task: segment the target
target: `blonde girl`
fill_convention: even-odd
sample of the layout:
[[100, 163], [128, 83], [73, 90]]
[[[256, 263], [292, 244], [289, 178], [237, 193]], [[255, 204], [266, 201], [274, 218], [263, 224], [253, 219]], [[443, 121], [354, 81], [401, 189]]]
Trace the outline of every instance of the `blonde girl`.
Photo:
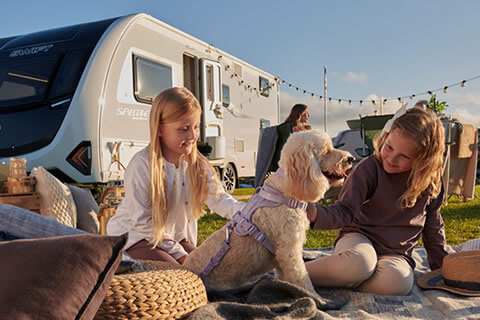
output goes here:
[[137, 259], [159, 260], [182, 263], [188, 253], [194, 250], [197, 240], [197, 221], [202, 215], [202, 207], [205, 202], [210, 209], [227, 218], [231, 218], [236, 211], [241, 209], [245, 204], [237, 201], [225, 193], [212, 167], [204, 156], [197, 151], [201, 114], [201, 106], [193, 94], [185, 88], [170, 88], [159, 93], [153, 101], [150, 116], [150, 145], [136, 154], [127, 167], [125, 174], [125, 198], [115, 214], [107, 223], [107, 233], [113, 235], [129, 232], [129, 238], [125, 248], [130, 256]]
[[333, 255], [318, 259], [307, 263], [307, 269], [314, 284], [320, 286], [352, 288], [357, 291], [386, 295], [407, 295], [413, 287], [415, 262], [412, 257], [412, 251], [422, 236], [428, 256], [429, 263], [432, 270], [441, 267], [443, 258], [447, 253], [444, 226], [440, 211], [444, 197], [441, 178], [444, 147], [444, 131], [442, 123], [433, 112], [422, 107], [414, 107], [407, 110], [406, 106], [385, 128], [375, 142], [375, 154], [362, 160], [349, 175], [337, 202], [331, 206], [309, 205], [307, 213], [314, 229], [340, 229], [335, 245]]

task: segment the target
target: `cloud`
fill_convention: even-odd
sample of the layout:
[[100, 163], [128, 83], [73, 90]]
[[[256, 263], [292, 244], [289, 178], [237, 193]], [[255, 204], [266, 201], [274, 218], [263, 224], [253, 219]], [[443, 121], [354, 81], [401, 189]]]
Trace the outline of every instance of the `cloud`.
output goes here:
[[361, 72], [361, 73], [348, 72], [345, 77], [345, 81], [355, 83], [360, 83], [362, 84], [367, 82], [368, 78], [366, 74], [366, 73]]
[[470, 93], [462, 93], [454, 92], [448, 94], [448, 104], [454, 106], [452, 105], [459, 106], [480, 106], [480, 93], [476, 92]]
[[337, 72], [331, 72], [332, 76], [345, 82], [363, 84], [367, 82], [368, 78], [367, 74], [363, 72], [358, 73], [352, 72], [348, 72], [344, 74]]
[[462, 123], [471, 124], [475, 125], [476, 127], [480, 127], [480, 115], [478, 111], [480, 104], [480, 92], [462, 92], [449, 92], [445, 97], [438, 99], [441, 101], [446, 100], [449, 106], [445, 111], [447, 115], [451, 116], [457, 119]]
[[457, 119], [461, 122], [467, 124], [471, 124], [477, 127], [480, 127], [480, 115], [478, 115], [478, 113], [473, 114], [468, 110], [464, 108], [458, 108], [450, 114], [452, 116]]

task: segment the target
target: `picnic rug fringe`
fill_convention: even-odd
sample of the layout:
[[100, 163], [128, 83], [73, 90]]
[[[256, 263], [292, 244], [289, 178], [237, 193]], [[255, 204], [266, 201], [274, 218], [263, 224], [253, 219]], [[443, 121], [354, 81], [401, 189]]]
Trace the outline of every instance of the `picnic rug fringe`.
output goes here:
[[197, 308], [207, 304], [207, 296], [205, 287], [202, 281], [197, 275], [182, 267], [163, 262], [151, 261], [141, 261], [143, 265], [142, 270], [135, 270], [131, 273], [114, 275], [106, 296], [94, 319], [180, 319]]

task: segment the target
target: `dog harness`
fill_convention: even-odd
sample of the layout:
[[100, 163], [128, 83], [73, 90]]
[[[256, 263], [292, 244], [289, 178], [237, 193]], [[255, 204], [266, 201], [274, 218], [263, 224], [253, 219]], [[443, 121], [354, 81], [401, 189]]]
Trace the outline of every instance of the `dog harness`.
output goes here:
[[202, 278], [206, 277], [213, 268], [218, 265], [230, 248], [230, 240], [232, 229], [237, 235], [242, 236], [251, 235], [275, 256], [275, 250], [267, 236], [252, 223], [252, 216], [256, 209], [260, 207], [277, 207], [281, 205], [286, 205], [291, 208], [295, 209], [298, 208], [305, 211], [307, 207], [307, 203], [283, 196], [278, 190], [267, 185], [264, 185], [256, 189], [254, 194], [243, 209], [235, 213], [232, 218], [227, 224], [226, 231], [226, 238], [223, 242], [223, 245], [216, 254], [212, 256], [208, 264], [199, 275]]

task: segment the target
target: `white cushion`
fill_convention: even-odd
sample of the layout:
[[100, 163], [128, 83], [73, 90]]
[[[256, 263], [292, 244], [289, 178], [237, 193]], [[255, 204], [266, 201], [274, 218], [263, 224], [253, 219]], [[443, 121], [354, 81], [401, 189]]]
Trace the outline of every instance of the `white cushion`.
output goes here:
[[40, 195], [40, 211], [42, 215], [49, 217], [63, 224], [76, 229], [77, 219], [76, 207], [70, 189], [64, 184], [41, 166], [32, 169], [31, 176], [35, 176], [37, 182], [36, 185], [36, 190]]

